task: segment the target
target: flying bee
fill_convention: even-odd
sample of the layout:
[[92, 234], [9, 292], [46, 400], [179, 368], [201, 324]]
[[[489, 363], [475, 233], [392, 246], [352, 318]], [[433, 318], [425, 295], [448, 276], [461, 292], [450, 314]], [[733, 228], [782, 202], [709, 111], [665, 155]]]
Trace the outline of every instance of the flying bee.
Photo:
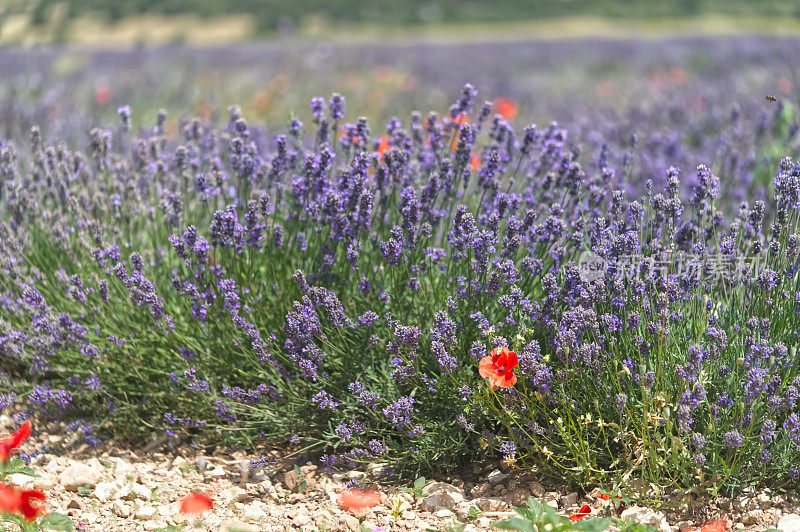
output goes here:
[[771, 102], [775, 102], [778, 100], [772, 95], [767, 95], [766, 97], [766, 101]]

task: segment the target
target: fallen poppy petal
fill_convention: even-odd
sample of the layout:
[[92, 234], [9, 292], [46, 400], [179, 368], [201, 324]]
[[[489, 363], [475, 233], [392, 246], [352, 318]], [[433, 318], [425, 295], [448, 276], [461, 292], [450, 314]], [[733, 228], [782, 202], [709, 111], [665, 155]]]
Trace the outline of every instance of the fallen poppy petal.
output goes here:
[[583, 519], [589, 516], [591, 512], [591, 506], [585, 505], [580, 508], [578, 512], [568, 517], [572, 523]]
[[340, 495], [338, 502], [340, 506], [348, 510], [360, 510], [377, 506], [383, 502], [383, 494], [377, 491], [363, 492], [359, 490], [345, 490]]
[[708, 522], [703, 524], [698, 527], [689, 528], [689, 532], [725, 532], [729, 529], [731, 524], [727, 518], [723, 518], [718, 520]]
[[213, 509], [213, 502], [211, 498], [206, 495], [199, 493], [192, 493], [184, 498], [181, 503], [181, 512], [191, 514], [201, 513]]

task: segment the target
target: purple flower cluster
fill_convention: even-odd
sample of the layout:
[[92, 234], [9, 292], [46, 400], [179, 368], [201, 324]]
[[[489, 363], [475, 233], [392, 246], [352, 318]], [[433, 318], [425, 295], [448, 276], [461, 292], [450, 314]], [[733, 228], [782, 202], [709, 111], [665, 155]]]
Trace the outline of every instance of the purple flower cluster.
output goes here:
[[[87, 154], [47, 143], [39, 132], [26, 153], [11, 157], [11, 144], [0, 141], [0, 275], [10, 281], [0, 286], [0, 359], [11, 378], [27, 385], [3, 385], [1, 406], [20, 400], [51, 416], [81, 420], [100, 405], [113, 424], [133, 409], [169, 430], [213, 439], [220, 424], [256, 434], [298, 434], [302, 441], [326, 442], [326, 467], [345, 467], [379, 459], [433, 464], [444, 449], [456, 459], [490, 446], [508, 459], [548, 461], [545, 446], [576, 471], [598, 471], [628, 450], [629, 434], [646, 433], [687, 451], [670, 478], [694, 478], [698, 467], [709, 473], [739, 455], [745, 464], [768, 463], [772, 479], [785, 480], [800, 451], [800, 379], [795, 375], [796, 339], [800, 331], [800, 292], [797, 288], [800, 205], [800, 161], [783, 159], [770, 168], [756, 148], [732, 140], [703, 155], [715, 164], [688, 166], [682, 136], [638, 135], [631, 125], [568, 131], [557, 123], [520, 127], [476, 100], [476, 88], [467, 84], [447, 113], [413, 114], [407, 124], [395, 117], [378, 133], [365, 118], [348, 119], [344, 96], [311, 100], [311, 134], [294, 118], [286, 134], [269, 134], [232, 106], [222, 127], [203, 119], [185, 120], [171, 137], [161, 116], [154, 127], [133, 131], [129, 109], [120, 108], [124, 139], [94, 130]], [[494, 347], [506, 347], [518, 356], [511, 388], [486, 389], [484, 359]], [[753, 142], [742, 121], [717, 116], [717, 125]], [[757, 127], [777, 129], [793, 115], [781, 110]], [[588, 454], [572, 455], [576, 440], [596, 442]], [[717, 176], [735, 176], [746, 190]]]

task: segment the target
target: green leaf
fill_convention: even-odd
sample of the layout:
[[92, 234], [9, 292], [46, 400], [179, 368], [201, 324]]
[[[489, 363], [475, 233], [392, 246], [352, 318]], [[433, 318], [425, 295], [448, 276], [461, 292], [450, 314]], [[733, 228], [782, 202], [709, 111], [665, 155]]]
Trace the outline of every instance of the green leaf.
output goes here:
[[506, 520], [500, 521], [491, 525], [495, 528], [510, 530], [515, 530], [525, 532], [538, 532], [537, 527], [529, 520], [517, 517], [513, 517]]
[[38, 477], [41, 476], [37, 474], [31, 467], [26, 466], [18, 469], [16, 472], [22, 474], [34, 477]]
[[542, 503], [530, 496], [527, 501], [528, 509], [524, 508], [514, 507], [513, 510], [523, 517], [539, 525], [548, 523], [554, 525], [564, 525], [569, 524], [569, 520], [557, 513], [557, 511], [550, 506]]
[[575, 530], [587, 532], [603, 532], [608, 529], [611, 524], [611, 519], [584, 519], [571, 525], [571, 530]]
[[51, 512], [43, 518], [40, 524], [40, 529], [70, 532], [74, 530], [74, 525], [71, 519], [66, 515], [55, 512]]

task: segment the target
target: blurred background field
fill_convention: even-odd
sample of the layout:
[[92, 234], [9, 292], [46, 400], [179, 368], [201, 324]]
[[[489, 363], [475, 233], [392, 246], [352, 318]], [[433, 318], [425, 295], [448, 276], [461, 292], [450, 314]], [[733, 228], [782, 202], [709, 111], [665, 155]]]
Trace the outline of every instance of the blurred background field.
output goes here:
[[624, 154], [635, 144], [630, 171], [640, 178], [661, 177], [669, 165], [692, 168], [705, 163], [724, 178], [757, 183], [737, 190], [763, 198], [777, 158], [797, 150], [796, 115], [800, 83], [800, 6], [789, 0], [747, 1], [683, 0], [654, 3], [636, 0], [485, 1], [415, 0], [407, 2], [293, 1], [232, 0], [228, 2], [176, 0], [0, 0], [0, 138], [23, 139], [36, 124], [46, 137], [73, 146], [87, 146], [90, 126], [115, 123], [120, 105], [133, 108], [131, 122], [137, 132], [151, 131], [159, 109], [167, 109], [166, 132], [174, 140], [192, 117], [211, 125], [226, 121], [230, 105], [239, 105], [249, 122], [263, 132], [258, 146], [269, 153], [273, 136], [282, 133], [291, 118], [311, 123], [310, 98], [339, 92], [348, 100], [347, 120], [367, 116], [373, 133], [379, 136], [390, 117], [406, 120], [412, 111], [446, 111], [458, 89], [467, 81], [479, 89], [478, 99], [492, 101], [515, 126], [556, 122], [570, 131], [570, 140], [591, 153], [607, 144], [613, 153]]
[[[684, 25], [692, 19], [708, 31], [725, 31], [737, 26], [762, 29], [796, 27], [791, 20], [800, 16], [800, 4], [791, 0], [770, 0], [759, 2], [748, 0], [671, 0], [660, 2], [644, 0], [471, 0], [411, 0], [396, 2], [384, 0], [369, 2], [350, 0], [227, 0], [4, 0], [2, 38], [7, 41], [54, 40], [94, 40], [101, 38], [124, 41], [139, 38], [206, 40], [237, 39], [280, 33], [316, 34], [373, 26], [385, 28], [432, 26], [438, 31], [442, 27], [527, 21], [556, 21], [579, 14], [593, 19], [613, 19], [649, 25], [656, 21], [658, 26], [678, 20]], [[572, 21], [567, 26], [583, 25], [583, 31], [598, 31], [597, 24]]]

